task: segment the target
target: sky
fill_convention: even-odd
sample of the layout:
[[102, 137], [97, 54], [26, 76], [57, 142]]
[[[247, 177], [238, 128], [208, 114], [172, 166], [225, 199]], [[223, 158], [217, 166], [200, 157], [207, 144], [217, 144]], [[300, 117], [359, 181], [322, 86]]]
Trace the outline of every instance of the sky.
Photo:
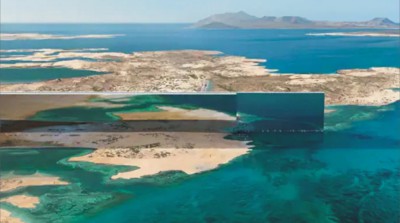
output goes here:
[[400, 6], [399, 0], [1, 0], [1, 23], [188, 23], [195, 22], [210, 15], [219, 13], [243, 11], [256, 16], [302, 16], [314, 20], [349, 21], [360, 21], [369, 20], [375, 17], [386, 17], [399, 23]]

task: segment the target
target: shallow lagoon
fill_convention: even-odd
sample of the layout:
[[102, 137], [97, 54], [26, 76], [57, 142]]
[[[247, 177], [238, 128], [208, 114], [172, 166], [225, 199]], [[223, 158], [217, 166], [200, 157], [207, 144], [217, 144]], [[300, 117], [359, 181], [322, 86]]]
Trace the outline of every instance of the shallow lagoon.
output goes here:
[[85, 70], [75, 70], [67, 68], [1, 68], [0, 73], [0, 83], [26, 83], [39, 81], [43, 81], [62, 78], [84, 77], [94, 75], [105, 74], [100, 72]]
[[[378, 107], [344, 106], [336, 107], [337, 111], [326, 115], [326, 132], [320, 133], [273, 135], [269, 134], [231, 135], [232, 138], [253, 139], [254, 150], [215, 170], [191, 176], [181, 173], [172, 172], [142, 179], [110, 181], [109, 177], [117, 171], [127, 171], [126, 167], [96, 165], [88, 163], [70, 163], [65, 160], [69, 157], [80, 155], [91, 151], [86, 149], [1, 150], [2, 175], [14, 171], [20, 174], [30, 174], [36, 171], [55, 175], [73, 183], [67, 186], [31, 187], [7, 194], [1, 193], [0, 197], [23, 192], [41, 197], [41, 203], [36, 209], [17, 209], [17, 216], [37, 222], [180, 222], [184, 221], [199, 222], [333, 222], [397, 222], [398, 217], [400, 174], [400, 139], [397, 134], [400, 122], [400, 102], [388, 106]], [[4, 205], [5, 209], [14, 210], [10, 205]]]

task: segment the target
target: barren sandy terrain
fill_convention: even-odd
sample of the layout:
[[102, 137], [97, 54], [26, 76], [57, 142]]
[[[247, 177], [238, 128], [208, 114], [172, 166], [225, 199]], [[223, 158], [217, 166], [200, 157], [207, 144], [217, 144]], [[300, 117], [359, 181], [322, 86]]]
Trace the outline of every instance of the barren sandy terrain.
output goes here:
[[0, 178], [0, 192], [5, 192], [14, 190], [22, 187], [33, 186], [54, 185], [65, 185], [69, 183], [62, 181], [57, 177], [49, 176], [48, 176], [37, 174], [33, 174], [35, 175], [23, 176], [15, 176], [17, 175], [9, 176], [2, 176], [2, 178]]
[[[400, 68], [380, 68], [345, 70], [341, 70], [334, 74], [278, 74], [259, 65], [266, 60], [249, 59], [244, 57], [220, 55], [222, 56], [215, 56], [221, 52], [188, 50], [176, 51], [165, 51], [143, 52], [128, 54], [109, 52], [96, 52], [77, 50], [70, 51], [50, 49], [42, 49], [42, 52], [36, 52], [32, 55], [14, 57], [5, 57], [1, 60], [9, 60], [14, 59], [32, 61], [30, 60], [42, 61], [38, 63], [27, 63], [1, 64], [5, 67], [64, 67], [74, 69], [81, 69], [105, 72], [107, 74], [84, 77], [60, 79], [34, 83], [4, 84], [0, 85], [0, 90], [4, 92], [74, 92], [78, 91], [101, 92], [192, 92], [203, 91], [208, 82], [212, 83], [213, 91], [222, 92], [248, 91], [271, 92], [325, 92], [327, 104], [383, 105], [399, 100], [399, 93], [390, 89], [399, 87]], [[97, 61], [75, 60], [75, 56], [97, 60]], [[68, 59], [63, 61], [53, 61], [57, 59]], [[113, 59], [106, 62], [102, 59]]]
[[39, 198], [37, 197], [32, 196], [28, 195], [16, 195], [14, 196], [8, 197], [0, 200], [0, 202], [4, 202], [9, 203], [15, 206], [22, 208], [34, 208], [38, 203], [39, 205]]
[[12, 213], [6, 210], [2, 209], [0, 209], [0, 222], [3, 223], [23, 223], [23, 221], [22, 221], [18, 218], [12, 216]]

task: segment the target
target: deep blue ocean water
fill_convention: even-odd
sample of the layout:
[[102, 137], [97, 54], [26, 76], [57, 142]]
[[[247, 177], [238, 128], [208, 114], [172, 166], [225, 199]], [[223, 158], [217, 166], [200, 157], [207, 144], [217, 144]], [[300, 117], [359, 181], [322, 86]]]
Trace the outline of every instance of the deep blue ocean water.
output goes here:
[[216, 50], [229, 55], [235, 55], [269, 60], [264, 65], [271, 69], [277, 69], [283, 73], [333, 73], [340, 69], [367, 68], [378, 66], [400, 67], [400, 42], [399, 38], [377, 37], [350, 37], [306, 36], [307, 33], [318, 32], [333, 32], [342, 30], [214, 30], [191, 29], [189, 24], [1, 24], [1, 32], [6, 33], [38, 33], [71, 35], [94, 34], [124, 34], [125, 36], [108, 39], [45, 40], [1, 41], [1, 49], [56, 48], [66, 49], [83, 48], [107, 48], [111, 51], [130, 53], [140, 51], [175, 50], [183, 49]]

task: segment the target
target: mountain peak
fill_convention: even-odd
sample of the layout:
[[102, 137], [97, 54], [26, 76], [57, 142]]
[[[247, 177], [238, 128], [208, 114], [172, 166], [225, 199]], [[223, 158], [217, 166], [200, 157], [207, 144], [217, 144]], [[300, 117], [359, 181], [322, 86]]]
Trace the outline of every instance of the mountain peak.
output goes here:
[[396, 23], [387, 18], [378, 17], [373, 19], [367, 22], [372, 25], [383, 26], [388, 26], [397, 25]]
[[265, 16], [261, 18], [251, 15], [244, 11], [239, 11], [237, 12], [231, 12], [213, 15], [202, 20], [193, 25], [194, 27], [217, 28], [234, 28], [257, 29], [280, 28], [361, 28], [398, 28], [399, 25], [387, 18], [375, 18], [371, 20], [362, 22], [340, 22], [318, 21], [314, 21], [298, 16], [285, 16], [281, 17]]
[[235, 13], [237, 14], [246, 15], [250, 15], [248, 13], [242, 10], [243, 11], [239, 11]]
[[237, 12], [231, 12], [220, 14], [218, 14], [211, 17], [217, 18], [226, 19], [226, 18], [238, 20], [251, 20], [258, 19], [258, 18], [249, 14], [244, 11], [241, 11]]
[[243, 11], [238, 11], [240, 12], [231, 12], [220, 14], [213, 15], [202, 20], [198, 22], [195, 26], [198, 27], [206, 26], [210, 24], [218, 24], [219, 26], [224, 25], [222, 26], [233, 27], [239, 27], [243, 25], [257, 20], [260, 19], [247, 13]]
[[381, 21], [390, 22], [394, 22], [389, 19], [384, 17], [377, 17], [375, 18], [374, 18], [370, 21]]

